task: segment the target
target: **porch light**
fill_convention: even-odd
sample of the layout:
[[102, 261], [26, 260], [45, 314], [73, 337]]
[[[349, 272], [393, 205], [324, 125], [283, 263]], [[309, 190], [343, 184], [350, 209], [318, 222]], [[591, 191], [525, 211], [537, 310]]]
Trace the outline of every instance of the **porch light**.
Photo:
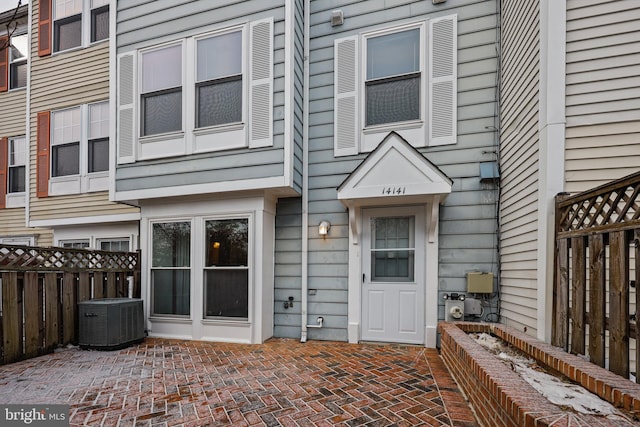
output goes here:
[[328, 233], [329, 230], [331, 226], [332, 225], [328, 222], [330, 221], [322, 220], [318, 227], [318, 231], [319, 235], [324, 237], [329, 234]]

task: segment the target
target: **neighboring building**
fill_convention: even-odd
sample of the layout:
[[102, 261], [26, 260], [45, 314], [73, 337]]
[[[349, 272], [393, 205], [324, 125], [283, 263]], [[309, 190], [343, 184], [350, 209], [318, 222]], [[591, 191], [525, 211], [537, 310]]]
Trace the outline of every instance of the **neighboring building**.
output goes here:
[[15, 9], [0, 13], [0, 103], [2, 110], [0, 117], [0, 243], [26, 245], [39, 245], [50, 246], [52, 242], [52, 232], [44, 228], [31, 228], [26, 226], [25, 202], [28, 185], [28, 148], [27, 139], [28, 131], [26, 123], [28, 60], [28, 5], [23, 5], [16, 13]]
[[546, 341], [550, 340], [552, 297], [554, 241], [554, 197], [561, 192], [576, 193], [638, 171], [640, 163], [640, 64], [638, 53], [640, 3], [629, 1], [586, 2], [579, 0], [502, 0], [501, 108], [500, 151], [502, 180], [501, 201], [501, 320]]
[[28, 225], [53, 228], [53, 245], [58, 246], [112, 250], [133, 250], [138, 248], [139, 208], [109, 201], [110, 167], [110, 151], [115, 139], [109, 138], [111, 129], [109, 79], [110, 73], [109, 63], [111, 26], [109, 0], [32, 0], [29, 4], [32, 26], [28, 103], [30, 159], [29, 163], [30, 177], [27, 195]]
[[178, 1], [171, 3], [137, 0], [128, 2], [111, 2], [117, 8], [114, 65], [118, 72], [114, 83], [112, 111], [117, 121], [117, 164], [112, 198], [141, 208], [142, 280], [150, 333], [156, 336], [259, 343], [274, 335], [274, 266], [278, 201], [283, 197], [299, 196], [302, 185], [302, 1]]
[[[497, 56], [498, 18], [497, 1], [396, 1], [391, 5], [381, 2], [272, 1], [163, 3], [138, 0], [116, 3], [115, 42], [112, 117], [116, 117], [117, 152], [111, 199], [140, 207], [143, 290], [151, 335], [255, 343], [273, 336], [305, 339], [392, 341], [436, 346], [436, 322], [445, 318], [443, 294], [467, 291], [467, 272], [497, 273], [497, 185], [481, 179], [481, 164], [495, 165], [497, 150]], [[498, 315], [491, 299], [493, 283], [483, 302], [485, 314]]]

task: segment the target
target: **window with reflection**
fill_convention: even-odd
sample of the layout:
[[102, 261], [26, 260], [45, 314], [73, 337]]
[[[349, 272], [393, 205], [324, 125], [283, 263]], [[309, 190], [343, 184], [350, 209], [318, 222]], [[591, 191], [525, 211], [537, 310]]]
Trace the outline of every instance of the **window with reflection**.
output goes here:
[[372, 219], [371, 224], [372, 247], [371, 252], [371, 276], [373, 282], [414, 282], [415, 241], [414, 237], [415, 217], [381, 217]]
[[152, 256], [151, 277], [152, 311], [153, 315], [176, 316], [188, 316], [190, 312], [190, 289], [191, 255], [190, 251], [191, 239], [191, 222], [186, 222], [152, 223]]
[[238, 219], [210, 220], [205, 222], [205, 269], [204, 273], [205, 301], [204, 313], [206, 318], [227, 318], [241, 320], [248, 320], [249, 300], [249, 258], [248, 219]]

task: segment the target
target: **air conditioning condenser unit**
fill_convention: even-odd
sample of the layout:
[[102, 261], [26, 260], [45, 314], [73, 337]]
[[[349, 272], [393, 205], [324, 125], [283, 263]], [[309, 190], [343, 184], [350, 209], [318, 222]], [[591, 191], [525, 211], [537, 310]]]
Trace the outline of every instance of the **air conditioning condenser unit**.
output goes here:
[[108, 298], [106, 299], [94, 299], [78, 303], [79, 309], [78, 313], [79, 319], [79, 347], [106, 350], [120, 349], [143, 340], [145, 336], [143, 304], [141, 299], [121, 298]]

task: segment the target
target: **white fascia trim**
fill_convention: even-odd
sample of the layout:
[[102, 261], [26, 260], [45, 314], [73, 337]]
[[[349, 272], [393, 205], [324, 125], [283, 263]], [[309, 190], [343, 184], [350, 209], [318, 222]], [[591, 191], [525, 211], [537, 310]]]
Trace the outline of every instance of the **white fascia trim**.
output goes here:
[[540, 75], [539, 90], [540, 94], [539, 127], [539, 162], [538, 203], [537, 278], [537, 338], [549, 342], [551, 337], [553, 285], [554, 228], [555, 220], [554, 197], [564, 190], [565, 168], [565, 149], [566, 107], [565, 103], [566, 49], [566, 0], [540, 0]]
[[285, 70], [284, 75], [284, 157], [284, 181], [292, 186], [293, 184], [293, 161], [292, 157], [294, 142], [294, 121], [293, 116], [294, 94], [293, 86], [295, 67], [295, 61], [292, 59], [295, 52], [295, 39], [294, 35], [295, 27], [295, 9], [294, 0], [285, 0], [284, 66]]
[[32, 227], [49, 227], [73, 225], [80, 225], [91, 224], [120, 222], [135, 221], [139, 221], [142, 216], [138, 213], [132, 213], [130, 214], [108, 215], [96, 216], [80, 217], [64, 218], [49, 220], [40, 220], [30, 221], [29, 226]]
[[217, 193], [233, 191], [258, 190], [265, 190], [278, 188], [286, 185], [284, 177], [278, 176], [279, 177], [262, 178], [238, 181], [230, 181], [219, 183], [209, 183], [170, 187], [124, 191], [115, 192], [115, 201], [138, 200], [179, 196]]
[[[25, 166], [25, 185], [25, 224], [29, 224], [30, 210], [30, 181], [29, 177], [31, 177], [31, 141], [30, 137], [31, 133], [30, 120], [30, 115], [31, 75], [31, 51], [32, 51], [30, 42], [27, 54], [27, 75], [26, 98], [25, 125], [25, 134], [28, 156]], [[27, 32], [29, 41], [33, 40], [32, 35], [32, 17], [33, 9], [32, 2], [28, 2], [28, 30]]]
[[117, 0], [110, 0], [109, 5], [109, 98], [109, 160], [109, 178], [108, 182], [109, 192], [109, 200], [113, 201], [115, 196], [115, 180], [117, 157], [116, 159], [117, 152], [116, 148], [117, 126], [116, 120], [117, 116], [117, 100], [116, 60], [116, 28]]

